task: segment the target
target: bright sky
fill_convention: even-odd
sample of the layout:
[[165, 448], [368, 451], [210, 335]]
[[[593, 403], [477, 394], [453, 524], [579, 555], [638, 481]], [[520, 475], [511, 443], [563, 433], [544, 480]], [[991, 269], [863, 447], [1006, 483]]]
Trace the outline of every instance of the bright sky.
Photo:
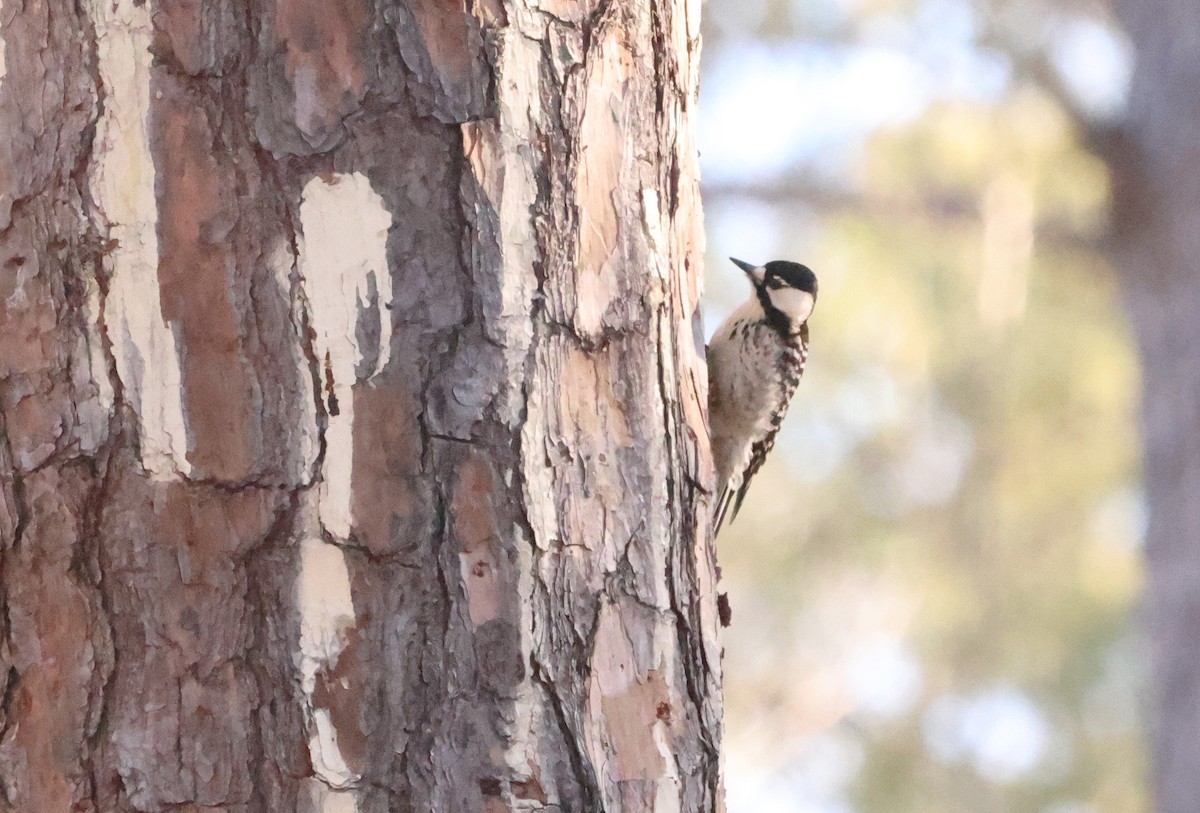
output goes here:
[[1011, 71], [1006, 57], [975, 47], [977, 32], [971, 8], [962, 0], [926, 0], [913, 20], [882, 16], [868, 28], [873, 32], [865, 43], [848, 45], [817, 40], [777, 41], [771, 44], [737, 37], [723, 39], [706, 48], [699, 121], [703, 177], [708, 182], [759, 181], [799, 168], [823, 177], [835, 177], [852, 162], [862, 141], [876, 128], [915, 119], [937, 98], [966, 97], [985, 102], [998, 99], [1009, 84]]

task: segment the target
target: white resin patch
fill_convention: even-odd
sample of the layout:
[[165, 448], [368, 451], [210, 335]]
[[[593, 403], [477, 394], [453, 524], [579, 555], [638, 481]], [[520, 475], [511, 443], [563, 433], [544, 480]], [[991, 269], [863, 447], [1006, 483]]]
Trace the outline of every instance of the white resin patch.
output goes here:
[[330, 788], [318, 779], [311, 779], [309, 784], [310, 798], [310, 809], [322, 813], [357, 813], [358, 809], [357, 800], [357, 792], [353, 790], [338, 790]]
[[[301, 226], [299, 266], [309, 308], [315, 351], [321, 370], [323, 393], [335, 396], [339, 414], [329, 416], [320, 498], [320, 515], [323, 528], [340, 540], [348, 539], [351, 529], [351, 480], [353, 457], [353, 385], [358, 381], [357, 367], [370, 355], [377, 359], [365, 379], [379, 372], [388, 362], [391, 334], [389, 305], [392, 295], [386, 252], [387, 236], [393, 220], [390, 213], [363, 173], [353, 173], [314, 178], [304, 187], [300, 209]], [[379, 327], [378, 347], [359, 347], [359, 322], [370, 310]]]
[[308, 746], [310, 757], [315, 775], [334, 788], [348, 788], [360, 779], [359, 775], [350, 769], [345, 761], [338, 744], [338, 732], [327, 709], [310, 707], [312, 723]]
[[100, 216], [100, 227], [112, 241], [103, 261], [110, 286], [104, 312], [117, 370], [126, 398], [139, 418], [142, 464], [151, 475], [163, 479], [190, 473], [182, 398], [180, 366], [175, 336], [162, 317], [158, 278], [157, 208], [155, 194], [155, 171], [149, 144], [151, 8], [128, 0], [92, 0], [87, 7], [96, 30], [98, 68], [105, 92], [103, 112], [97, 126], [94, 154], [96, 167], [91, 180], [92, 197]]
[[306, 706], [310, 716], [309, 749], [314, 771], [321, 780], [333, 787], [346, 787], [357, 781], [360, 777], [347, 766], [338, 744], [338, 735], [328, 711], [314, 706], [313, 699], [317, 684], [317, 675], [326, 665], [336, 663], [345, 646], [347, 637], [356, 625], [349, 575], [342, 550], [311, 535], [301, 541], [301, 570], [297, 584], [298, 604], [300, 615], [299, 665], [302, 689], [306, 697]]

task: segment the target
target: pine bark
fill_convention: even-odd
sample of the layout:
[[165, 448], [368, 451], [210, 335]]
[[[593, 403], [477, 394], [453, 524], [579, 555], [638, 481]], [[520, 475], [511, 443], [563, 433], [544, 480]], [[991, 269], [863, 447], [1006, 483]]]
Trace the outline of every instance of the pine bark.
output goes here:
[[1200, 799], [1200, 771], [1196, 770], [1200, 744], [1200, 162], [1200, 40], [1200, 7], [1188, 0], [1121, 0], [1117, 5], [1120, 19], [1135, 48], [1136, 60], [1127, 119], [1098, 142], [1112, 172], [1114, 205], [1114, 255], [1139, 351], [1142, 376], [1143, 479], [1148, 506], [1145, 612], [1153, 654], [1154, 692], [1151, 714], [1156, 809], [1161, 813], [1192, 813]]
[[711, 484], [698, 308], [702, 239], [692, 118], [699, 44], [697, 0], [474, 0], [470, 3], [274, 0], [247, 4], [215, 0], [1, 0], [0, 11], [0, 576], [4, 609], [0, 650], [0, 809], [19, 811], [699, 811], [720, 809], [720, 653], [706, 490]]

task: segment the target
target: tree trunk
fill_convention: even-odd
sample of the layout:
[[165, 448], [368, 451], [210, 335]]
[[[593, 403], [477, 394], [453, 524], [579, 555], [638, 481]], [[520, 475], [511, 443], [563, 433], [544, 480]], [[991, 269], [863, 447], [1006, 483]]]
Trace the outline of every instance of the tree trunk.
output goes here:
[[13, 811], [503, 811], [700, 811], [720, 809], [720, 661], [706, 487], [712, 486], [697, 311], [702, 247], [693, 128], [700, 9], [697, 1], [475, 0], [471, 3], [269, 0], [262, 3], [113, 0], [1, 0], [0, 102], [0, 524], [4, 597], [0, 806]]
[[1194, 813], [1200, 803], [1200, 597], [1200, 128], [1200, 6], [1192, 0], [1121, 0], [1118, 8], [1137, 55], [1128, 120], [1102, 151], [1113, 171], [1115, 254], [1140, 355], [1143, 383], [1143, 474], [1148, 505], [1146, 612], [1153, 652], [1155, 696], [1152, 715], [1155, 796], [1159, 813]]

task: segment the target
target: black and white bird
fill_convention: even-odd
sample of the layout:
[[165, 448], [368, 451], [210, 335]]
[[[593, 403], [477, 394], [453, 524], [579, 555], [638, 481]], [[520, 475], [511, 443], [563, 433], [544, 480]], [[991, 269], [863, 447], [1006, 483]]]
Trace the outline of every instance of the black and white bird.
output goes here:
[[719, 531], [731, 508], [730, 521], [737, 515], [750, 483], [770, 452], [796, 386], [803, 373], [808, 353], [808, 319], [816, 303], [818, 285], [815, 275], [807, 266], [789, 261], [772, 261], [760, 267], [732, 258], [732, 262], [746, 273], [754, 288], [753, 295], [719, 326], [707, 349], [711, 443], [717, 477], [714, 534]]

